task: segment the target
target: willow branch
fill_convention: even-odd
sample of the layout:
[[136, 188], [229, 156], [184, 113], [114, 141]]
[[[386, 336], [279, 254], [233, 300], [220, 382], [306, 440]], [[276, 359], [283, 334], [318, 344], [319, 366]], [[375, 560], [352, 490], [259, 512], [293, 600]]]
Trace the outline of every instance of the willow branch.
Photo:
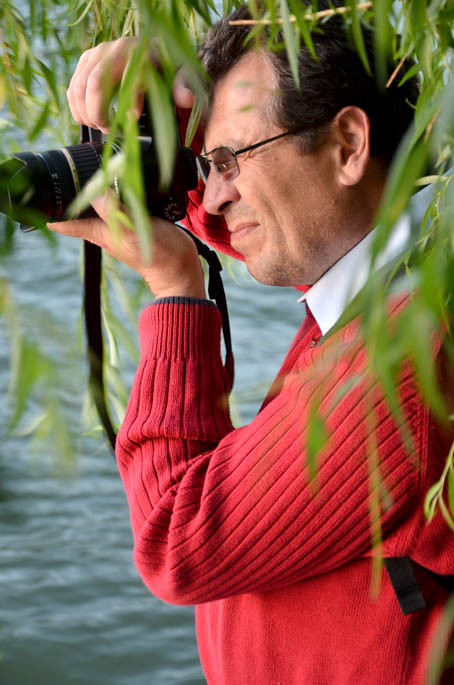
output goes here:
[[[301, 16], [302, 18], [311, 21], [326, 17], [345, 13], [351, 11], [351, 7], [342, 6], [337, 8], [325, 10], [314, 13], [307, 13]], [[252, 19], [242, 20], [235, 20], [229, 21], [229, 25], [235, 26], [236, 25], [259, 25], [282, 24], [283, 20], [279, 18], [273, 20], [269, 19], [264, 19], [256, 20]], [[361, 10], [369, 9], [373, 5], [372, 1], [357, 4], [356, 9]], [[294, 15], [290, 15], [289, 21], [295, 23], [299, 19]]]
[[394, 80], [408, 56], [408, 53], [405, 53], [389, 78], [386, 84], [386, 88], [388, 88]]

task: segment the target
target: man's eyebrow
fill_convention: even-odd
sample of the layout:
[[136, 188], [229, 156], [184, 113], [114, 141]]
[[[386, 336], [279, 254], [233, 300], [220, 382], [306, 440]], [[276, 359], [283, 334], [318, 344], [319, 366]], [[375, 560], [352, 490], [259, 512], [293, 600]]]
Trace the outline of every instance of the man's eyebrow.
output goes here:
[[[225, 139], [222, 143], [216, 144], [208, 149], [208, 153], [215, 149], [225, 147], [233, 149], [235, 151], [244, 147], [247, 147], [250, 143], [247, 142], [245, 143], [238, 139], [237, 140], [229, 139], [226, 142]], [[204, 150], [203, 154], [207, 154], [206, 147], [205, 145], [203, 149]]]

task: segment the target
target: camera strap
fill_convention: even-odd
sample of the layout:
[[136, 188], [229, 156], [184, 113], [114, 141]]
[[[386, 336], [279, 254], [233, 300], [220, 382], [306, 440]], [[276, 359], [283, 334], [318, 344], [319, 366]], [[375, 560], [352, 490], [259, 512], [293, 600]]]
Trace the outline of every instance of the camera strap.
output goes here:
[[222, 269], [222, 265], [216, 252], [198, 238], [183, 226], [179, 225], [179, 228], [186, 232], [192, 239], [196, 246], [199, 256], [203, 257], [208, 265], [208, 295], [210, 299], [214, 300], [221, 314], [223, 335], [225, 348], [225, 368], [229, 385], [229, 393], [232, 389], [234, 380], [234, 361], [232, 347], [230, 325], [227, 302], [221, 274]]
[[116, 433], [112, 424], [106, 400], [104, 377], [104, 358], [102, 326], [101, 293], [102, 261], [102, 251], [100, 247], [85, 240], [84, 245], [84, 290], [83, 303], [85, 328], [87, 343], [87, 355], [89, 367], [89, 391], [97, 411], [107, 439], [113, 451], [115, 451]]
[[[115, 451], [116, 433], [111, 421], [106, 398], [104, 375], [104, 358], [102, 324], [101, 295], [102, 261], [102, 250], [94, 244], [84, 240], [84, 316], [87, 345], [87, 354], [89, 366], [89, 390], [97, 411], [108, 442], [113, 452]], [[222, 266], [216, 252], [210, 248], [186, 229], [180, 226], [194, 240], [199, 255], [207, 261], [208, 267], [208, 296], [215, 301], [221, 313], [223, 334], [225, 347], [225, 367], [229, 385], [229, 392], [232, 388], [234, 376], [234, 362], [232, 348], [229, 318], [226, 298], [221, 275]]]

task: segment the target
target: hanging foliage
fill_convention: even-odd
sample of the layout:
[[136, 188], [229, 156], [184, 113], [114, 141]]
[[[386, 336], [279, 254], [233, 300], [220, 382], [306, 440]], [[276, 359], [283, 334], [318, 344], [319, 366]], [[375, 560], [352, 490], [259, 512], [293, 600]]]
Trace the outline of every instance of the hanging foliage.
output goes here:
[[[249, 1], [254, 37], [267, 25], [271, 36], [280, 34], [297, 84], [297, 53], [302, 42], [316, 59], [311, 36], [334, 12], [340, 13], [366, 70], [370, 73], [360, 22], [375, 25], [375, 70], [383, 89], [396, 81], [401, 84], [414, 73], [420, 74], [421, 90], [415, 109], [415, 128], [399, 148], [379, 212], [374, 252], [378, 255], [416, 187], [433, 182], [434, 192], [412, 251], [401, 260], [415, 287], [414, 298], [391, 332], [385, 312], [383, 294], [389, 283], [379, 278], [372, 278], [342, 318], [342, 324], [360, 310], [363, 314], [363, 333], [370, 350], [371, 372], [380, 379], [393, 405], [399, 362], [411, 357], [421, 382], [422, 393], [435, 412], [445, 420], [453, 420], [443, 402], [430, 356], [430, 333], [441, 322], [447, 331], [446, 354], [453, 361], [454, 241], [454, 182], [452, 174], [454, 143], [454, 108], [453, 47], [454, 6], [451, 0], [368, 1], [346, 0], [345, 7], [317, 13], [315, 2], [307, 4], [294, 0]], [[117, 175], [132, 214], [134, 227], [147, 243], [148, 228], [134, 108], [138, 92], [145, 91], [149, 100], [159, 160], [165, 178], [171, 174], [175, 137], [173, 125], [172, 83], [181, 65], [198, 99], [194, 112], [200, 114], [203, 98], [202, 75], [196, 48], [210, 24], [242, 3], [232, 0], [221, 3], [210, 0], [138, 0], [122, 3], [111, 0], [31, 0], [18, 3], [2, 0], [0, 12], [0, 162], [17, 150], [40, 150], [79, 142], [79, 131], [69, 113], [65, 92], [80, 54], [100, 42], [133, 35], [140, 37], [123, 80], [114, 92], [116, 107], [111, 113], [111, 137], [123, 136], [123, 157], [106, 154], [98, 180], [81, 198], [85, 204]], [[35, 422], [43, 435], [59, 434], [61, 452], [71, 451], [71, 439], [52, 392], [59, 371], [40, 345], [27, 337], [18, 322], [13, 283], [3, 276], [0, 280], [0, 313], [7, 327], [11, 345], [11, 415], [8, 430], [16, 429], [32, 394], [40, 391], [42, 406], [47, 408]], [[141, 296], [126, 289], [112, 260], [107, 260], [103, 296], [107, 357], [106, 365], [109, 401], [114, 410], [117, 425], [121, 421], [127, 394], [117, 369], [118, 345], [136, 356], [136, 343], [110, 304], [111, 292], [116, 292], [130, 321], [135, 321]], [[441, 479], [427, 494], [426, 511], [429, 518], [439, 509], [452, 527], [454, 518], [454, 475], [451, 450]], [[10, 219], [1, 217], [0, 248], [4, 260], [15, 250], [15, 226]], [[327, 431], [314, 408], [311, 453], [315, 455]], [[390, 77], [385, 70], [390, 55], [398, 66]], [[410, 58], [416, 65], [404, 74], [402, 66]], [[48, 231], [42, 230], [42, 240], [56, 241]], [[194, 133], [198, 116], [193, 117], [188, 131]]]

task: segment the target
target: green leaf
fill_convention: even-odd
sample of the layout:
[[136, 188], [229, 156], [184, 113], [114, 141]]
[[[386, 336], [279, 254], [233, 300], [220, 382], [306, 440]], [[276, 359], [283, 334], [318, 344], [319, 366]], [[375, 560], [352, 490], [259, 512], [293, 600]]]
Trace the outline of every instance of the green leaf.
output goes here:
[[203, 112], [204, 108], [206, 105], [206, 99], [204, 96], [203, 98], [197, 97], [189, 118], [185, 138], [184, 145], [188, 147], [190, 146], [198, 129]]
[[399, 81], [398, 85], [400, 87], [408, 80], [416, 75], [420, 73], [420, 68], [419, 64], [414, 64], [413, 66], [409, 68]]
[[304, 17], [309, 13], [309, 8], [303, 5], [297, 0], [289, 0], [290, 7], [294, 16], [306, 46], [314, 60], [318, 61], [311, 35], [311, 27], [313, 23]]
[[89, 13], [92, 9], [93, 1], [95, 0], [86, 0], [86, 2], [80, 4], [83, 8], [82, 12], [81, 13], [75, 21], [68, 24], [69, 27], [73, 27], [82, 22], [83, 20]]
[[298, 64], [298, 54], [294, 28], [290, 20], [289, 8], [286, 0], [280, 0], [280, 7], [282, 22], [282, 30], [285, 40], [287, 53], [292, 74], [295, 84], [299, 88], [300, 87]]
[[384, 88], [388, 78], [388, 58], [390, 51], [391, 40], [390, 42], [392, 28], [389, 19], [392, 4], [392, 0], [374, 0], [373, 4], [374, 16], [374, 31], [373, 35], [375, 51], [375, 63], [378, 82]]
[[372, 258], [374, 263], [377, 256], [383, 249], [393, 227], [407, 206], [409, 197], [413, 193], [416, 181], [420, 176], [429, 153], [429, 146], [426, 141], [420, 140], [409, 149], [410, 140], [413, 136], [410, 131], [404, 138], [400, 145], [387, 178], [385, 189], [375, 222], [379, 228], [374, 240]]
[[1, 110], [6, 100], [8, 85], [7, 87], [7, 82], [5, 74], [1, 71], [0, 72], [0, 108]]
[[310, 402], [309, 414], [307, 422], [307, 437], [306, 441], [307, 453], [307, 463], [309, 471], [309, 476], [310, 480], [316, 479], [318, 467], [317, 462], [321, 451], [327, 443], [329, 436], [325, 421], [320, 412], [320, 407], [321, 401], [319, 397], [313, 396]]
[[412, 0], [409, 4], [410, 13], [410, 17], [414, 28], [416, 29], [418, 34], [424, 34], [425, 31], [429, 22], [426, 10], [426, 6], [427, 0]]
[[363, 35], [361, 27], [360, 16], [357, 7], [357, 0], [348, 0], [347, 4], [351, 9], [351, 23], [354, 42], [359, 56], [368, 75], [372, 75], [368, 59]]
[[437, 482], [429, 488], [425, 498], [424, 507], [424, 511], [426, 519], [430, 522], [433, 518], [435, 514], [435, 510], [438, 499], [440, 495], [440, 482]]
[[35, 140], [45, 127], [47, 120], [49, 115], [50, 105], [49, 101], [46, 101], [44, 107], [40, 113], [34, 124], [32, 129], [29, 134], [29, 140], [31, 141]]
[[454, 515], [454, 465], [451, 464], [448, 471], [448, 503], [450, 512], [453, 517]]
[[187, 0], [188, 7], [193, 7], [196, 12], [203, 18], [207, 25], [211, 25], [210, 11], [217, 13], [217, 9], [214, 3], [209, 0], [205, 0], [206, 6], [204, 6], [203, 0]]
[[27, 94], [31, 95], [32, 83], [33, 74], [30, 62], [29, 54], [26, 54], [22, 71], [22, 77], [24, 85], [25, 91], [26, 89]]
[[55, 101], [58, 106], [60, 105], [60, 97], [56, 80], [56, 74], [43, 62], [39, 59], [35, 58], [37, 62], [41, 69], [41, 72], [53, 96]]
[[14, 410], [9, 423], [9, 431], [13, 430], [16, 426], [21, 418], [32, 390], [39, 378], [49, 371], [49, 366], [47, 361], [43, 356], [35, 344], [31, 343], [22, 337], [15, 343], [19, 345], [17, 352], [16, 363], [13, 370], [13, 374], [10, 391], [14, 399]]
[[154, 139], [159, 164], [160, 174], [160, 188], [168, 188], [172, 179], [174, 167], [177, 141], [177, 135], [175, 115], [175, 110], [168, 87], [156, 70], [150, 66], [147, 70], [147, 95], [153, 121]]

